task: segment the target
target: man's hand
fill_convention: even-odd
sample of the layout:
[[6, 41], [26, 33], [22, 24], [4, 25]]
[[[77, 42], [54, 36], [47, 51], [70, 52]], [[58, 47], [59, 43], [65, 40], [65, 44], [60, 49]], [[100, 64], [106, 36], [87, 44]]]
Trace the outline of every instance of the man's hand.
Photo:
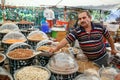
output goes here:
[[111, 52], [112, 55], [116, 55], [116, 53], [120, 52], [114, 49], [112, 49]]
[[55, 51], [56, 53], [58, 51], [65, 46], [67, 43], [68, 45], [68, 41], [64, 38], [63, 40], [59, 42], [60, 43], [55, 46], [57, 47], [51, 47], [51, 49], [49, 51], [50, 54], [53, 55]]
[[51, 47], [49, 50], [49, 52], [51, 56], [55, 54], [53, 53], [57, 51], [56, 48]]
[[55, 51], [55, 48], [50, 48], [49, 52], [52, 53], [56, 52]]

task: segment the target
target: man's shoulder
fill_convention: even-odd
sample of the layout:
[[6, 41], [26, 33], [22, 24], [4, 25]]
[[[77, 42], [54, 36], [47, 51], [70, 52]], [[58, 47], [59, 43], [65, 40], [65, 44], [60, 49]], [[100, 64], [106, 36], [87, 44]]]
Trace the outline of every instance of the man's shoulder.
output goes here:
[[103, 25], [99, 23], [93, 23], [92, 21], [92, 26], [95, 28], [93, 29], [98, 28], [103, 28]]
[[102, 27], [104, 26], [100, 23], [96, 23], [92, 22], [93, 25], [97, 27]]
[[77, 31], [81, 31], [79, 30], [83, 31], [83, 28], [80, 26], [79, 26], [74, 29]]

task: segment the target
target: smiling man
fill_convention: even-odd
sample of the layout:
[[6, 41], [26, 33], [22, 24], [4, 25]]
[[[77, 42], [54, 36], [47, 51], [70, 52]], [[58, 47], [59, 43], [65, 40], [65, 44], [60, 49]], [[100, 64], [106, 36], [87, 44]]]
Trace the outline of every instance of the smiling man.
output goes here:
[[83, 52], [88, 58], [90, 61], [94, 61], [96, 63], [100, 66], [105, 65], [103, 66], [108, 66], [107, 62], [108, 58], [108, 54], [107, 54], [105, 45], [103, 41], [103, 37], [105, 37], [108, 41], [111, 47], [111, 52], [112, 54], [116, 54], [117, 53], [116, 49], [115, 51], [114, 42], [107, 29], [104, 27], [98, 24], [93, 23], [91, 20], [92, 19], [90, 13], [87, 11], [83, 11], [78, 14], [79, 24], [80, 26], [76, 28], [70, 33], [67, 35], [66, 36], [56, 47], [57, 48], [51, 48], [50, 51], [51, 54], [57, 51], [61, 48], [65, 46], [67, 44], [73, 42], [77, 39], [81, 48]]

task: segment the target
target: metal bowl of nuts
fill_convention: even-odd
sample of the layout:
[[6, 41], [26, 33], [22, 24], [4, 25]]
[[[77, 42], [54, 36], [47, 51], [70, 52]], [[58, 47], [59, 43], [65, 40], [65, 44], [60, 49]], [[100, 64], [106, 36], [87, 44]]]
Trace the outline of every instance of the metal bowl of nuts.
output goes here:
[[15, 80], [49, 80], [49, 79], [51, 75], [50, 71], [46, 68], [45, 67], [37, 66], [28, 66], [24, 67], [16, 71], [14, 75]]

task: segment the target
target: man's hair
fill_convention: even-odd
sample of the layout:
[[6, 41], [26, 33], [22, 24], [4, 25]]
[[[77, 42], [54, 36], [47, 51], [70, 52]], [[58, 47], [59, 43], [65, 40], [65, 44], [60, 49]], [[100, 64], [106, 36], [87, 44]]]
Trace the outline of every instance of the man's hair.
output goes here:
[[87, 17], [91, 17], [91, 15], [89, 11], [87, 10], [81, 10], [79, 13], [79, 14], [85, 12], [87, 12], [85, 13], [89, 16]]

